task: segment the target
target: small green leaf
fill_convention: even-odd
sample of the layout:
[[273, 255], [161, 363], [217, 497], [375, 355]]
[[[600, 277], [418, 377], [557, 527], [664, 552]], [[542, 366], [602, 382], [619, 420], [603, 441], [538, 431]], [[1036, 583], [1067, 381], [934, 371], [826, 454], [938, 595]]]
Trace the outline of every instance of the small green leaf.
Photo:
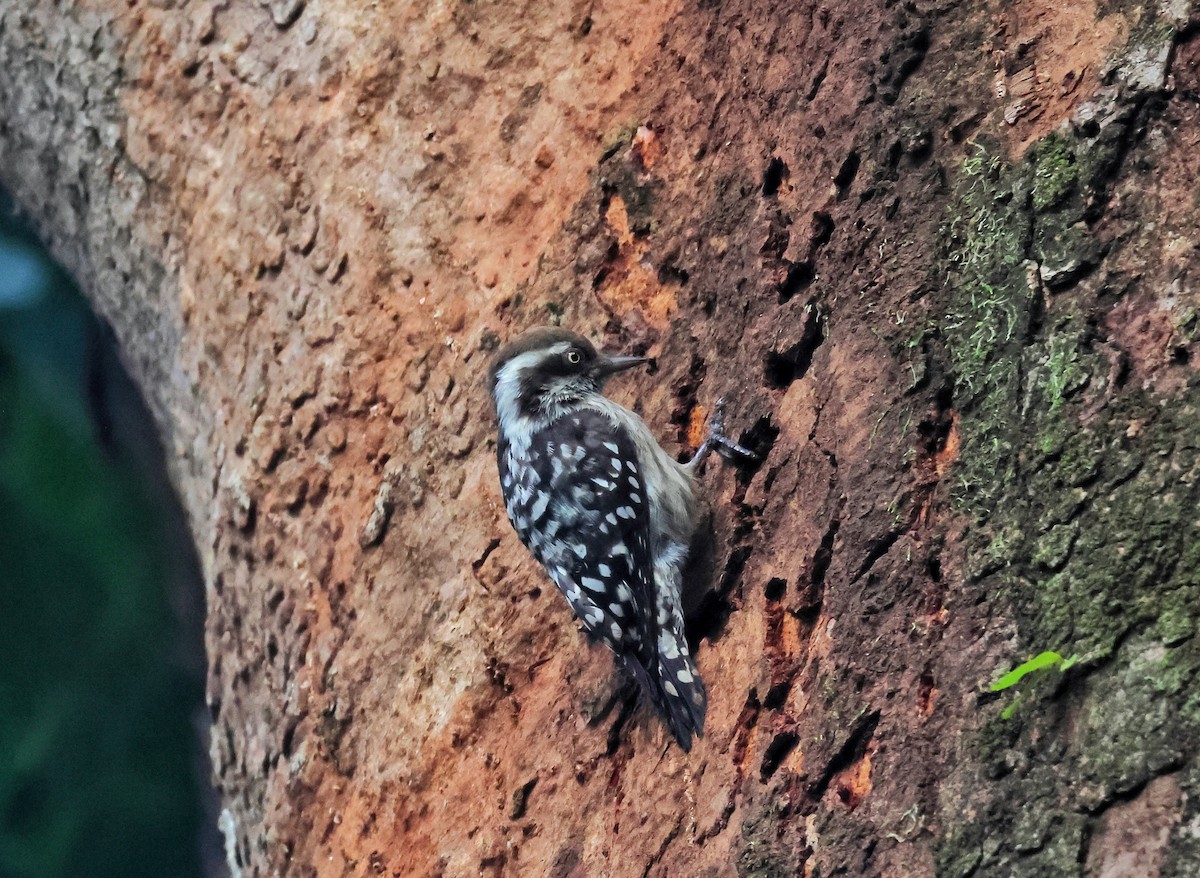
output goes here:
[[1051, 651], [1046, 651], [1027, 661], [1005, 674], [990, 687], [990, 691], [997, 692], [1007, 689], [1018, 683], [1026, 676], [1037, 671], [1063, 663], [1064, 659], [1058, 653]]

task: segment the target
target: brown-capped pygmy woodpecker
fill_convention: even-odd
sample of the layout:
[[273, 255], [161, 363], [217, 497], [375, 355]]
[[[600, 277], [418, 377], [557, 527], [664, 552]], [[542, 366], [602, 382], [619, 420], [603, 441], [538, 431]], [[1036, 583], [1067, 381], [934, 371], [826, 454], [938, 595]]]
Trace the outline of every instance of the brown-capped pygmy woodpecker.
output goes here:
[[685, 752], [703, 731], [707, 694], [685, 638], [681, 595], [689, 548], [700, 522], [694, 471], [711, 449], [753, 460], [753, 454], [720, 434], [719, 407], [704, 444], [689, 463], [681, 464], [663, 450], [639, 415], [601, 395], [605, 382], [613, 374], [648, 362], [644, 357], [602, 355], [584, 337], [560, 328], [538, 328], [525, 333], [496, 353], [489, 372], [490, 389], [499, 421], [497, 450], [500, 481], [507, 514], [520, 539], [547, 571], [591, 638], [608, 646], [650, 699]]

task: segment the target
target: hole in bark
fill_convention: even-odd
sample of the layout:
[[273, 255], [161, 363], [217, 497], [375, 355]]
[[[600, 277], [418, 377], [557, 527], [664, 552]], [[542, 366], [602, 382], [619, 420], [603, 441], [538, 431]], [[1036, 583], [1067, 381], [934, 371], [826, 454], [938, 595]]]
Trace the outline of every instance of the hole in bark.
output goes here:
[[811, 262], [805, 261], [790, 264], [785, 278], [777, 287], [780, 304], [785, 303], [791, 300], [796, 294], [809, 286], [815, 278], [815, 270]]
[[764, 416], [759, 418], [753, 426], [741, 434], [738, 441], [743, 446], [755, 454], [758, 460], [750, 466], [741, 467], [738, 472], [738, 478], [748, 483], [751, 475], [767, 457], [775, 442], [780, 432], [779, 428], [773, 425], [769, 416]]
[[669, 262], [664, 264], [658, 269], [657, 278], [660, 284], [664, 284], [673, 283], [682, 286], [687, 284], [690, 278], [689, 271]]
[[863, 758], [880, 719], [880, 712], [874, 711], [860, 719], [848, 736], [844, 744], [831, 759], [822, 775], [809, 789], [810, 796], [815, 800], [822, 799], [834, 777]]
[[786, 163], [779, 157], [772, 157], [763, 175], [762, 186], [762, 194], [767, 197], [775, 196], [783, 183], [789, 176], [789, 169]]
[[933, 140], [931, 134], [927, 131], [921, 131], [912, 139], [907, 143], [907, 150], [911, 160], [915, 164], [920, 164], [932, 154]]
[[768, 691], [763, 700], [763, 707], [773, 710], [783, 706], [790, 692], [791, 686], [791, 681], [787, 680], [773, 685]]
[[296, 735], [296, 727], [299, 723], [291, 719], [283, 730], [283, 740], [279, 747], [284, 759], [292, 758], [292, 747], [295, 741]]
[[795, 748], [800, 738], [794, 731], [785, 731], [777, 734], [772, 740], [765, 751], [760, 771], [761, 780], [766, 781], [774, 774], [782, 763]]
[[727, 598], [728, 593], [741, 577], [752, 551], [751, 546], [739, 546], [731, 552], [725, 566], [718, 586], [704, 595], [689, 621], [689, 644], [694, 650], [700, 641], [706, 638], [715, 643], [723, 636], [734, 607], [733, 603]]
[[932, 710], [935, 687], [935, 681], [931, 669], [927, 663], [918, 680], [918, 709], [922, 715], [928, 716]]
[[1191, 354], [1187, 347], [1181, 345], [1174, 348], [1172, 355], [1172, 362], [1177, 365], [1181, 365], [1185, 366], [1189, 364], [1191, 359]]
[[810, 368], [814, 353], [824, 340], [823, 326], [815, 311], [808, 314], [804, 331], [799, 341], [782, 352], [767, 351], [764, 367], [765, 379], [768, 386], [777, 389], [785, 388], [796, 380], [803, 377]]
[[767, 583], [764, 590], [766, 599], [773, 602], [778, 601], [783, 597], [786, 591], [787, 581], [781, 578], [772, 578]]
[[814, 584], [823, 587], [826, 575], [832, 560], [832, 551], [834, 542], [840, 528], [840, 521], [835, 519], [830, 524], [817, 550], [814, 554], [812, 580]]
[[846, 189], [851, 185], [857, 174], [861, 163], [861, 159], [857, 151], [852, 150], [847, 156], [841, 165], [837, 173], [833, 179], [834, 184], [840, 189]]
[[926, 563], [926, 569], [928, 574], [933, 582], [938, 583], [942, 582], [942, 566], [939, 558], [935, 557], [930, 557]]
[[730, 556], [725, 566], [720, 585], [720, 593], [725, 594], [741, 577], [752, 550], [750, 546], [739, 546], [731, 552]]
[[670, 422], [676, 429], [676, 436], [681, 445], [686, 445], [693, 414], [698, 404], [698, 389], [704, 382], [707, 372], [705, 360], [697, 354], [693, 354], [686, 377], [677, 387], [675, 394], [675, 401], [671, 413]]
[[840, 528], [840, 519], [832, 519], [818, 547], [813, 556], [811, 573], [808, 586], [797, 603], [795, 612], [799, 619], [811, 622], [817, 617], [823, 604], [823, 600], [826, 576], [832, 561], [833, 546]]
[[817, 211], [813, 213], [810, 239], [814, 249], [822, 247], [829, 242], [835, 229], [835, 224], [830, 214], [823, 211]]
[[951, 411], [944, 409], [940, 409], [918, 424], [917, 431], [920, 437], [923, 451], [927, 456], [934, 456], [944, 451], [953, 426], [953, 417]]
[[715, 643], [723, 636], [733, 609], [732, 605], [728, 600], [711, 591], [702, 600], [693, 617], [689, 638], [689, 644], [693, 652], [700, 641], [706, 638]]

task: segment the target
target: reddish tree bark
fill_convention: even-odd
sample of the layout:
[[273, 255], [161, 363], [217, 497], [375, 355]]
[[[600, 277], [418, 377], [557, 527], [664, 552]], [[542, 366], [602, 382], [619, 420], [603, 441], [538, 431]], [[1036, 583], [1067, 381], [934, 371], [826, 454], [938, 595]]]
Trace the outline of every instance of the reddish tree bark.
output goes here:
[[[1196, 448], [1198, 30], [1189, 3], [937, 3], [598, 2], [413, 4], [49, 2], [0, 6], [0, 172], [116, 331], [165, 437], [207, 577], [212, 749], [234, 869], [242, 875], [1194, 875], [1200, 866], [1197, 838]], [[613, 390], [683, 452], [694, 446], [714, 400], [729, 398], [728, 423], [765, 457], [756, 471], [708, 466], [702, 484], [714, 511], [714, 592], [692, 624], [711, 701], [706, 737], [685, 756], [644, 709], [623, 721], [610, 658], [577, 635], [566, 607], [511, 532], [498, 501], [490, 413], [480, 380], [499, 341], [549, 320], [658, 359], [658, 372], [622, 380]], [[996, 693], [988, 686], [1030, 657], [1050, 652], [1049, 666]]]

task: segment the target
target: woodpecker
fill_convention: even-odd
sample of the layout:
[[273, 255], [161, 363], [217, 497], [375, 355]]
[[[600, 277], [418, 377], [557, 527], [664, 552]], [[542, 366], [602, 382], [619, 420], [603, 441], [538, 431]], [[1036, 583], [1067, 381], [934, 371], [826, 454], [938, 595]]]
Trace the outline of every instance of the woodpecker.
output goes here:
[[561, 328], [543, 327], [526, 332], [496, 353], [489, 371], [490, 388], [499, 423], [497, 453], [500, 482], [508, 517], [522, 542], [547, 571], [593, 642], [599, 641], [612, 650], [655, 707], [684, 751], [703, 733], [707, 694], [685, 638], [681, 596], [688, 549], [700, 523], [694, 470], [712, 449], [751, 460], [755, 455], [722, 435], [717, 414], [710, 425], [707, 439], [689, 463], [681, 464], [664, 451], [639, 415], [601, 395], [609, 376], [648, 362], [646, 357], [603, 355], [584, 337]]

